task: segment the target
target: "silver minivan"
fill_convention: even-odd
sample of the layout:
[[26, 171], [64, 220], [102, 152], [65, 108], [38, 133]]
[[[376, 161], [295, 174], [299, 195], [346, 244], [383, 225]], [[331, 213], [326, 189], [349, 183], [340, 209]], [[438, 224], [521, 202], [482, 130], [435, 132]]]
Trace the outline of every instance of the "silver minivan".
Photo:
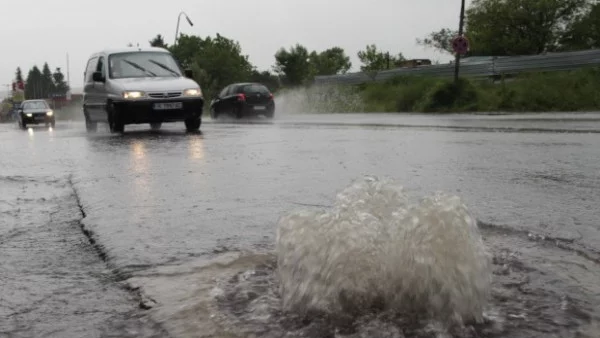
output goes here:
[[168, 50], [156, 47], [144, 48], [129, 47], [120, 49], [108, 50], [93, 54], [88, 61], [84, 75], [83, 109], [87, 131], [92, 132], [96, 131], [98, 122], [108, 123], [111, 132], [122, 133], [126, 124], [150, 124], [152, 129], [159, 129], [163, 122], [184, 121], [187, 131], [196, 131], [200, 129], [204, 99], [199, 84], [191, 79], [190, 72], [184, 72]]

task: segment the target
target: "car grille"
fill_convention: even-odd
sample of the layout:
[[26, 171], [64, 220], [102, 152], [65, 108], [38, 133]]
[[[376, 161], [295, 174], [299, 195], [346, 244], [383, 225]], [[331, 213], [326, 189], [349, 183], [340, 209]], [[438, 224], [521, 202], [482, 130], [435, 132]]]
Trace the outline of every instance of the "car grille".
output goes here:
[[171, 98], [180, 97], [182, 94], [182, 92], [155, 92], [151, 93], [148, 93], [148, 96], [152, 98]]

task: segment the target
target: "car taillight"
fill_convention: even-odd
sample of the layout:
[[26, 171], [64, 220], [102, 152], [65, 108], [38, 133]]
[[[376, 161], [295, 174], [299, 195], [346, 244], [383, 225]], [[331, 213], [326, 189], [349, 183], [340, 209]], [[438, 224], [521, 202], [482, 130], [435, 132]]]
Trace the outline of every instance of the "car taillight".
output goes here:
[[246, 98], [245, 94], [238, 94], [238, 101], [245, 101], [246, 99]]
[[269, 97], [272, 101], [274, 99], [274, 95], [271, 93], [270, 92]]

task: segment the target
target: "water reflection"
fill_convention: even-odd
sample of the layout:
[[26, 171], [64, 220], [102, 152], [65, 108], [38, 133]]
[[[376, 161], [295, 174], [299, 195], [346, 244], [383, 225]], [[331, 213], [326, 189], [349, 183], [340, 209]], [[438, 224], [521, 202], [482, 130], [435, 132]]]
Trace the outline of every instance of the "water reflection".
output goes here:
[[28, 130], [28, 134], [30, 139], [33, 140], [34, 138], [34, 133], [33, 128], [29, 127]]
[[195, 160], [200, 160], [204, 158], [204, 147], [203, 140], [201, 136], [196, 136], [198, 137], [190, 137], [188, 142], [189, 146], [188, 145], [189, 158]]
[[138, 140], [134, 140], [131, 144], [131, 155], [132, 166], [135, 172], [139, 174], [147, 174], [148, 162], [148, 158], [147, 160], [145, 145], [142, 141]]

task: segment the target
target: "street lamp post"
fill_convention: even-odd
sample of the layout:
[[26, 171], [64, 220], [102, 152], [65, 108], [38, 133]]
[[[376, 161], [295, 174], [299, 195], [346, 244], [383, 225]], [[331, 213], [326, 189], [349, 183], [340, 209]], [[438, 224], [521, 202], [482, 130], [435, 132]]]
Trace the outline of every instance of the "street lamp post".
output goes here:
[[[463, 34], [464, 19], [465, 5], [465, 0], [461, 0], [461, 9], [460, 13], [459, 28], [458, 35], [460, 38]], [[455, 59], [455, 71], [454, 78], [455, 84], [458, 84], [459, 77], [460, 57], [460, 53], [456, 52]]]
[[178, 17], [176, 30], [174, 44], [174, 46], [177, 42], [179, 31], [179, 27], [181, 15], [184, 15], [187, 21], [190, 25], [190, 26], [194, 26], [192, 22], [186, 13], [182, 11], [182, 12], [179, 13]]

